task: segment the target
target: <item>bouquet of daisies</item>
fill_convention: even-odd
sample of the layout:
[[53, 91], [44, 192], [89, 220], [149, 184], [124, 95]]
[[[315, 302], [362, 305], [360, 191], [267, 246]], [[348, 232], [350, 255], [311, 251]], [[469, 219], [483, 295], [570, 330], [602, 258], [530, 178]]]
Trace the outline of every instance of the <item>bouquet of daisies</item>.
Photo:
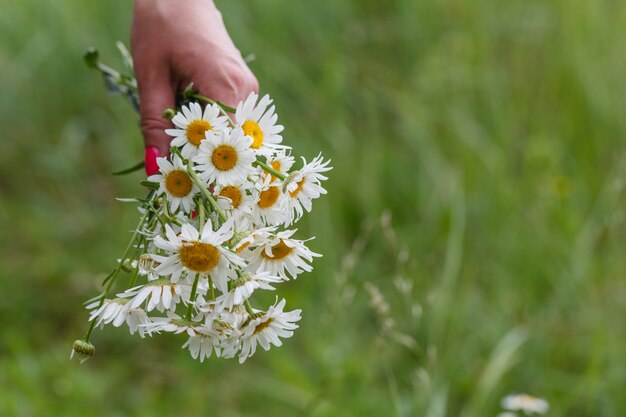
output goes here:
[[[140, 220], [125, 251], [114, 270], [104, 279], [104, 292], [87, 302], [90, 326], [84, 338], [74, 342], [72, 353], [84, 360], [93, 355], [95, 349], [89, 340], [94, 327], [127, 325], [131, 333], [144, 337], [163, 332], [186, 335], [183, 347], [188, 349], [192, 357], [201, 361], [212, 355], [229, 358], [237, 356], [241, 363], [254, 354], [258, 344], [267, 351], [272, 345], [281, 347], [281, 339], [291, 337], [300, 319], [301, 310], [285, 311], [286, 301], [277, 296], [274, 305], [258, 306], [253, 299], [257, 291], [273, 291], [282, 283], [312, 269], [313, 257], [321, 256], [307, 248], [307, 240], [296, 239], [294, 225], [306, 212], [311, 212], [313, 200], [326, 193], [322, 185], [330, 163], [319, 156], [308, 162], [303, 157], [301, 166], [296, 169], [290, 146], [283, 144], [280, 124], [271, 98], [252, 93], [234, 109], [195, 93], [191, 85], [183, 94], [179, 109], [170, 112], [173, 128], [165, 131], [172, 139], [169, 158], [158, 158], [159, 173], [142, 182], [152, 189], [146, 199], [120, 199], [139, 203]], [[118, 86], [131, 102], [138, 103], [133, 93], [133, 80], [97, 63], [109, 86]], [[122, 291], [116, 288], [122, 271], [130, 276], [128, 287]]]

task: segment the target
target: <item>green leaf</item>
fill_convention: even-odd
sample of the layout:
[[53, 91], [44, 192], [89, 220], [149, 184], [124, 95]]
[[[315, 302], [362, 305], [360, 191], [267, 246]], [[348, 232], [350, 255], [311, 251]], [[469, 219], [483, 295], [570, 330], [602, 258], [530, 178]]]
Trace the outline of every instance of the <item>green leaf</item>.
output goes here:
[[156, 189], [159, 187], [159, 183], [145, 180], [142, 180], [140, 184], [151, 188]]
[[112, 173], [112, 175], [117, 175], [115, 176], [124, 175], [137, 171], [145, 167], [145, 163], [146, 162], [142, 161], [131, 167], [118, 171]]
[[84, 55], [84, 59], [87, 66], [91, 68], [97, 68], [97, 67], [99, 60], [99, 53], [96, 48], [90, 47], [86, 50], [86, 51]]

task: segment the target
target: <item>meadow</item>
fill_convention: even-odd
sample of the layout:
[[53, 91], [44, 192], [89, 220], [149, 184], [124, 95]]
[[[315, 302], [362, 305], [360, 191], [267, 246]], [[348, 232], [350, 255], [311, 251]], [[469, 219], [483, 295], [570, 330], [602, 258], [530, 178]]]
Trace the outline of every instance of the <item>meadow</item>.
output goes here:
[[314, 263], [315, 270], [282, 287], [291, 308], [303, 308], [301, 328], [280, 348], [258, 353], [244, 364], [212, 358], [201, 365], [180, 348], [185, 339], [161, 335], [145, 341], [113, 327], [95, 333], [96, 356], [82, 365], [68, 359], [72, 342], [84, 333], [88, 316], [81, 303], [97, 293], [99, 283], [121, 254], [138, 213], [114, 198], [144, 195], [141, 172], [118, 178], [109, 173], [136, 164], [144, 154], [136, 113], [119, 98], [107, 96], [97, 73], [86, 68], [81, 57], [87, 46], [97, 46], [104, 61], [121, 67], [114, 41], [128, 42], [132, 5], [128, 2], [53, 2], [0, 0], [0, 416], [299, 416], [496, 417], [503, 396], [523, 391], [549, 400], [551, 417], [626, 416], [626, 306], [626, 3], [617, 1], [546, 0], [459, 0], [218, 1], [229, 31], [244, 55], [255, 55], [250, 65], [264, 91], [274, 96], [286, 141], [309, 160], [320, 151], [333, 162], [327, 193], [301, 222], [297, 237], [317, 236], [310, 248], [325, 255]]

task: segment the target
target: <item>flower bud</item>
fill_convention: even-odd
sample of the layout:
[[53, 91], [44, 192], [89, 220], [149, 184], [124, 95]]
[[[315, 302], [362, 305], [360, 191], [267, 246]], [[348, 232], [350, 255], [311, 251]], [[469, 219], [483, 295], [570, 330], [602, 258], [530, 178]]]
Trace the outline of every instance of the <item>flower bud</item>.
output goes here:
[[173, 109], [169, 108], [168, 108], [164, 110], [162, 114], [162, 117], [167, 120], [172, 120], [176, 113]]
[[87, 360], [92, 357], [95, 352], [95, 347], [90, 343], [86, 341], [82, 340], [76, 340], [73, 344], [72, 351], [70, 357], [71, 360], [75, 354], [76, 354], [81, 364]]

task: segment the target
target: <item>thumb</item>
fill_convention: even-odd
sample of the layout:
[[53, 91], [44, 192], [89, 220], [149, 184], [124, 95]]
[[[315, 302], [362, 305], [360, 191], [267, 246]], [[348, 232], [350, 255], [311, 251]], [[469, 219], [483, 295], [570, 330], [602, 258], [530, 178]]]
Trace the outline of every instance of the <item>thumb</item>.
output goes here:
[[165, 156], [169, 155], [169, 145], [172, 138], [163, 131], [171, 127], [171, 122], [163, 118], [163, 111], [167, 108], [174, 107], [174, 91], [167, 73], [159, 74], [153, 71], [147, 71], [142, 78], [138, 78], [138, 89], [140, 101], [140, 110], [141, 128], [143, 135], [146, 148], [146, 168], [149, 164], [148, 157], [152, 158], [155, 153], [159, 156]]

